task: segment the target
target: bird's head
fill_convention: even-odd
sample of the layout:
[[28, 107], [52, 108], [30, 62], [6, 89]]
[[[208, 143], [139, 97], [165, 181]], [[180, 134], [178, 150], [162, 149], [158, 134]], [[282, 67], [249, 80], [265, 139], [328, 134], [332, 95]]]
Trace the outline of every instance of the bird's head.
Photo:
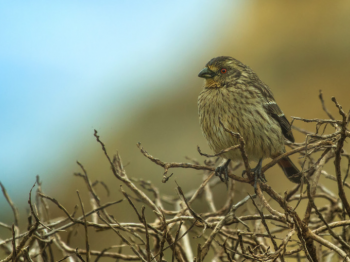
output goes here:
[[237, 60], [231, 57], [225, 56], [221, 56], [212, 59], [207, 63], [205, 68], [201, 70], [197, 77], [205, 78], [205, 88], [218, 88], [227, 87], [231, 85], [234, 85], [237, 81], [245, 76], [245, 70], [248, 68], [244, 64]]

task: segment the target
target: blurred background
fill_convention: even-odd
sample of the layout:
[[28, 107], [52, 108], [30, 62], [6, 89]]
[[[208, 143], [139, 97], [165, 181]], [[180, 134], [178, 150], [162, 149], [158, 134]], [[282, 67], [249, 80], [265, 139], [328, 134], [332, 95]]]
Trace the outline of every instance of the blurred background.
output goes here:
[[[42, 1], [24, 3], [0, 2], [0, 93], [1, 127], [0, 180], [17, 206], [23, 219], [27, 211], [28, 193], [38, 174], [43, 182], [43, 190], [60, 201], [71, 211], [77, 202], [76, 189], [86, 194], [85, 184], [72, 173], [81, 171], [75, 160], [83, 164], [92, 181], [102, 180], [108, 184], [112, 193], [108, 201], [121, 198], [119, 191], [120, 182], [114, 178], [100, 146], [93, 136], [93, 130], [97, 129], [110, 155], [119, 151], [129, 176], [152, 181], [163, 192], [175, 194], [175, 180], [186, 190], [193, 188], [202, 181], [201, 173], [179, 169], [169, 170], [175, 174], [167, 184], [161, 184], [163, 169], [143, 157], [135, 145], [140, 141], [148, 152], [164, 161], [187, 162], [185, 155], [201, 161], [205, 159], [197, 154], [197, 144], [205, 153], [211, 153], [200, 131], [197, 113], [197, 98], [204, 81], [196, 76], [210, 58], [222, 55], [232, 56], [250, 66], [272, 90], [278, 103], [286, 115], [308, 118], [325, 118], [318, 96], [320, 88], [331, 112], [339, 118], [330, 97], [335, 96], [347, 112], [350, 107], [350, 14], [350, 3], [345, 1], [262, 2], [256, 1], [189, 1], [185, 2], [153, 1], [105, 1], [101, 2], [63, 1], [48, 4]], [[281, 193], [293, 186], [282, 174], [278, 168], [273, 168], [265, 175], [272, 186], [279, 185]], [[11, 224], [12, 213], [4, 198], [0, 196], [0, 221]], [[218, 206], [225, 198], [224, 185], [219, 185], [214, 193]], [[295, 122], [296, 126], [314, 131], [314, 125]], [[304, 136], [294, 131], [297, 143], [303, 141]], [[97, 191], [102, 197], [106, 194], [101, 186]], [[97, 249], [101, 246], [92, 244]]]

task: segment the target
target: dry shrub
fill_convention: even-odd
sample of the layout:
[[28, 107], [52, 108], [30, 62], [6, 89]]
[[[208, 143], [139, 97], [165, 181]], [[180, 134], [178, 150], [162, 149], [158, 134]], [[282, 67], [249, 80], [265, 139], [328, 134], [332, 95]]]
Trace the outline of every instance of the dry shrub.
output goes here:
[[[165, 260], [194, 261], [284, 261], [293, 259], [313, 261], [350, 261], [350, 207], [348, 198], [350, 185], [347, 181], [350, 164], [350, 156], [343, 148], [345, 141], [350, 135], [348, 127], [350, 113], [345, 113], [335, 98], [331, 98], [339, 113], [341, 120], [336, 120], [326, 107], [320, 91], [321, 104], [330, 119], [312, 119], [294, 118], [293, 120], [315, 123], [317, 131], [313, 132], [293, 127], [305, 135], [305, 143], [286, 143], [290, 150], [283, 155], [267, 163], [262, 169], [264, 173], [277, 163], [283, 156], [299, 154], [302, 167], [303, 182], [281, 195], [266, 183], [260, 181], [256, 184], [255, 195], [248, 195], [240, 201], [234, 202], [235, 188], [242, 183], [254, 186], [254, 176], [248, 171], [249, 177], [242, 177], [234, 174], [239, 166], [244, 165], [245, 171], [250, 169], [244, 146], [244, 138], [230, 130], [226, 131], [239, 138], [240, 143], [215, 155], [207, 155], [198, 150], [201, 155], [208, 157], [202, 165], [194, 159], [189, 163], [166, 163], [152, 156], [139, 143], [138, 146], [142, 154], [156, 164], [164, 168], [163, 183], [173, 178], [167, 173], [171, 168], [187, 168], [202, 171], [203, 181], [196, 189], [185, 192], [177, 185], [178, 195], [160, 195], [158, 190], [151, 182], [138, 179], [131, 179], [124, 168], [119, 153], [110, 158], [105, 147], [95, 130], [95, 136], [109, 162], [113, 174], [123, 185], [120, 189], [125, 198], [117, 201], [103, 204], [93, 188], [97, 183], [92, 183], [83, 165], [77, 162], [83, 172], [75, 174], [83, 179], [89, 191], [91, 210], [85, 208], [77, 190], [79, 202], [75, 210], [71, 213], [54, 198], [43, 193], [38, 177], [35, 203], [29, 198], [30, 215], [27, 231], [20, 233], [18, 225], [18, 212], [2, 184], [3, 193], [14, 213], [14, 222], [12, 226], [0, 222], [0, 226], [7, 228], [12, 231], [12, 238], [0, 240], [0, 246], [8, 256], [0, 261], [96, 261], [107, 258], [122, 260], [160, 261]], [[214, 158], [230, 150], [241, 150], [243, 161], [230, 168], [226, 203], [218, 210], [213, 199], [212, 188], [219, 184], [220, 180], [214, 176], [215, 164]], [[91, 250], [89, 242], [89, 228], [99, 233], [106, 230], [114, 231], [120, 245], [107, 245], [101, 250]], [[124, 200], [130, 204], [139, 222], [119, 222], [107, 212], [107, 207], [117, 205]], [[79, 236], [85, 241], [85, 248], [77, 248], [70, 245], [69, 236], [64, 240], [61, 232], [77, 226], [83, 227], [85, 233]], [[207, 212], [199, 214], [191, 207], [192, 202], [202, 196], [207, 203]], [[64, 212], [65, 218], [52, 218], [49, 214], [49, 202]], [[321, 175], [337, 184], [338, 192], [332, 192], [326, 185], [319, 183]], [[303, 216], [294, 211], [301, 201], [306, 201], [307, 206]], [[334, 161], [335, 173], [330, 175], [323, 168], [330, 160]], [[327, 199], [327, 204], [318, 207], [314, 201], [319, 198]], [[345, 173], [341, 170], [341, 159], [347, 159], [348, 163]], [[145, 213], [146, 208], [154, 212], [152, 220]], [[328, 125], [334, 131], [325, 135], [325, 130]], [[60, 258], [54, 259], [54, 252], [60, 253]], [[135, 202], [142, 202], [142, 209], [138, 208]], [[236, 215], [237, 209], [243, 210], [240, 215]], [[77, 209], [81, 210], [82, 215], [77, 216]], [[108, 191], [107, 185], [100, 182]], [[247, 207], [247, 203], [251, 203], [251, 208]]]

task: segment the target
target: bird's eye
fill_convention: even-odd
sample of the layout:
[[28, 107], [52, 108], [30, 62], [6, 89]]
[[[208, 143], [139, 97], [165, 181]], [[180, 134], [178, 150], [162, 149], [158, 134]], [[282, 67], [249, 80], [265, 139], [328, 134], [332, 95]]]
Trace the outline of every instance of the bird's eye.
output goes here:
[[221, 73], [224, 74], [227, 72], [227, 69], [223, 68], [222, 70], [221, 68]]

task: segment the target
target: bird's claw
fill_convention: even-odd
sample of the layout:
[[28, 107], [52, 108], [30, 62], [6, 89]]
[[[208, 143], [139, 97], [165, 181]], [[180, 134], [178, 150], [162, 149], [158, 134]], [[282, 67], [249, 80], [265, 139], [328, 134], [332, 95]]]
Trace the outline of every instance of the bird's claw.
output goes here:
[[[262, 171], [262, 159], [261, 159], [256, 167], [251, 169], [250, 172], [253, 173], [254, 173], [254, 188], [256, 191], [257, 181], [258, 180], [259, 180], [265, 183], [266, 182], [267, 182], [266, 178], [263, 172]], [[246, 174], [246, 170], [245, 169], [242, 173], [242, 177]]]
[[224, 165], [220, 166], [218, 166], [215, 170], [215, 175], [219, 177], [221, 181], [225, 183], [227, 187], [228, 185], [228, 167], [230, 160], [228, 160]]
[[228, 169], [227, 167], [223, 165], [224, 166], [220, 166], [215, 169], [215, 175], [219, 177], [222, 182], [227, 183], [228, 179]]
[[[254, 173], [254, 175], [258, 177], [262, 182], [267, 182], [266, 178], [264, 174], [264, 173], [261, 172], [261, 168], [260, 170], [255, 169], [257, 168], [253, 168], [249, 171], [252, 173]], [[243, 178], [246, 173], [246, 171], [245, 169], [242, 173], [242, 176]]]

